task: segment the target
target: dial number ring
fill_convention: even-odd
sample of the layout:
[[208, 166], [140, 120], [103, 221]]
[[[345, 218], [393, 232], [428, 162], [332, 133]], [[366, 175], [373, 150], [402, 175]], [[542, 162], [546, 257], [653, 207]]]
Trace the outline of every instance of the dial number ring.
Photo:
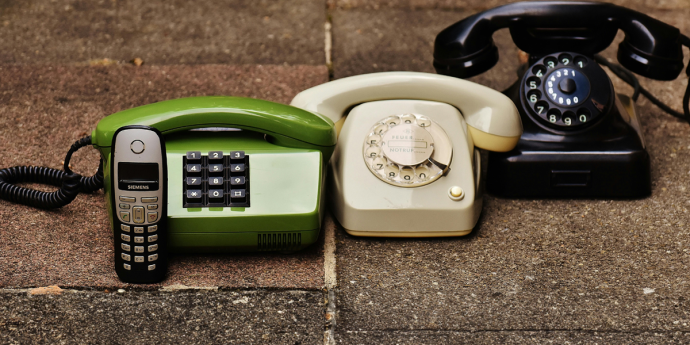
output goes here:
[[370, 132], [365, 138], [363, 148], [363, 157], [368, 168], [375, 176], [385, 182], [396, 186], [407, 187], [416, 187], [432, 183], [442, 176], [447, 172], [452, 156], [452, 144], [446, 133], [427, 116], [415, 114], [400, 114], [386, 117], [372, 126]]

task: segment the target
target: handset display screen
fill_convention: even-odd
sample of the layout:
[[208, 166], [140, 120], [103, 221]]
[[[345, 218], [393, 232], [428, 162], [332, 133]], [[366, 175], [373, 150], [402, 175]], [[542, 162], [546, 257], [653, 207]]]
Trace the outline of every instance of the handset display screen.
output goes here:
[[120, 162], [117, 167], [118, 171], [118, 187], [120, 190], [141, 191], [155, 191], [159, 189], [159, 167], [157, 163], [142, 163]]

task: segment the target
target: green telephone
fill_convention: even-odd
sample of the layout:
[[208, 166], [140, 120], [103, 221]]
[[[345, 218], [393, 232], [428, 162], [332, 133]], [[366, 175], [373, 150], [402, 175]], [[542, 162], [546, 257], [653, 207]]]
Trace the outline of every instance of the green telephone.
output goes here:
[[[325, 168], [335, 147], [336, 135], [333, 122], [324, 116], [290, 106], [256, 99], [232, 97], [197, 97], [164, 101], [119, 112], [101, 120], [91, 135], [90, 144], [100, 151], [102, 159], [103, 187], [115, 238], [115, 268], [121, 280], [133, 283], [150, 283], [165, 279], [167, 252], [292, 251], [304, 248], [317, 240], [322, 220]], [[17, 176], [19, 167], [0, 170], [0, 198], [41, 207], [61, 207], [48, 199], [63, 199], [63, 205], [72, 201], [82, 186], [99, 184], [72, 173], [67, 166], [72, 153], [87, 141], [83, 140], [81, 145], [74, 144], [66, 159], [60, 193], [67, 195], [35, 195], [30, 199], [26, 188], [22, 194], [14, 184], [32, 178]], [[35, 199], [44, 199], [44, 205]]]

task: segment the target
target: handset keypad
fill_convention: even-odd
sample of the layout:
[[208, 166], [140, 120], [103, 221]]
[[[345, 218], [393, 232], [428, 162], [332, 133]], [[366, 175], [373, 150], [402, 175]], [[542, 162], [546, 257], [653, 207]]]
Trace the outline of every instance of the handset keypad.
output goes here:
[[[232, 151], [225, 155], [222, 151], [211, 151], [204, 155], [197, 151], [188, 151], [183, 159], [183, 208], [200, 207], [249, 207], [249, 156], [243, 151]], [[189, 159], [193, 156], [200, 158]]]

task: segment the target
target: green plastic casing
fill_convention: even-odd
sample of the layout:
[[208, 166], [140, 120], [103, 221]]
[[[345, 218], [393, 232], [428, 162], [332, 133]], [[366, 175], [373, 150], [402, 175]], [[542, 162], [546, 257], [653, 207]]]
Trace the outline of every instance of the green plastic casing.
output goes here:
[[[118, 128], [129, 125], [143, 125], [155, 128], [163, 134], [166, 148], [168, 179], [167, 222], [168, 226], [169, 250], [176, 252], [235, 252], [265, 250], [293, 251], [303, 248], [317, 241], [322, 221], [325, 168], [336, 145], [336, 135], [333, 122], [324, 116], [287, 105], [257, 99], [234, 97], [193, 97], [159, 102], [115, 113], [101, 120], [92, 134], [92, 145], [101, 152], [104, 164], [104, 188], [111, 224], [114, 209], [110, 203], [114, 185], [111, 175], [111, 147], [114, 133]], [[249, 156], [250, 207], [183, 208], [183, 158], [187, 151], [201, 151], [203, 156], [210, 151], [222, 151], [226, 154], [242, 150]], [[242, 131], [189, 131], [197, 128], [236, 128]]]

